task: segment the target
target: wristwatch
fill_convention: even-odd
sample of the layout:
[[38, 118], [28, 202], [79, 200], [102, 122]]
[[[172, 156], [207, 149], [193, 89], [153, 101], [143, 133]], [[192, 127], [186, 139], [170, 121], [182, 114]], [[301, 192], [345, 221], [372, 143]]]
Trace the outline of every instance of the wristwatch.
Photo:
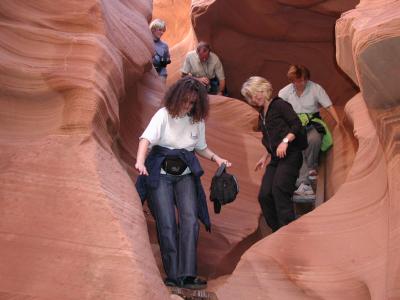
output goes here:
[[289, 140], [286, 136], [282, 141], [283, 143], [288, 144], [289, 142]]

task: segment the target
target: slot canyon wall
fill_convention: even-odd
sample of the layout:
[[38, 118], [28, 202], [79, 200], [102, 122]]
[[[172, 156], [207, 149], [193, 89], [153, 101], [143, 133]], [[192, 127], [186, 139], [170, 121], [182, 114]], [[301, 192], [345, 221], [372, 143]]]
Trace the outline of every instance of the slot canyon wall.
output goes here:
[[151, 63], [153, 44], [148, 28], [153, 4], [146, 0], [124, 1], [115, 0], [63, 1], [21, 1], [7, 0], [0, 3], [0, 244], [0, 299], [164, 299], [169, 297], [161, 279], [151, 248], [141, 205], [132, 182], [126, 170], [131, 166], [139, 132], [159, 104], [163, 88]]
[[[327, 184], [328, 202], [279, 231], [262, 239], [258, 220], [260, 212], [256, 198], [262, 174], [253, 172], [253, 167], [263, 150], [258, 133], [253, 132], [255, 112], [243, 102], [224, 97], [211, 97], [211, 115], [207, 123], [207, 141], [212, 149], [223, 154], [233, 162], [232, 172], [238, 176], [241, 188], [240, 197], [217, 216], [210, 211], [213, 224], [213, 234], [207, 234], [202, 227], [199, 243], [199, 273], [210, 278], [209, 287], [221, 299], [400, 299], [398, 250], [399, 244], [399, 139], [400, 91], [396, 80], [399, 68], [399, 1], [363, 0], [355, 9], [345, 13], [336, 23], [336, 53], [333, 42], [335, 22], [341, 13], [354, 7], [358, 1], [254, 1], [192, 0], [144, 0], [70, 1], [62, 5], [42, 0], [34, 2], [5, 0], [0, 5], [0, 299], [169, 299], [170, 295], [163, 285], [154, 222], [141, 205], [133, 185], [136, 175], [133, 169], [138, 137], [160, 103], [164, 89], [151, 65], [152, 41], [147, 25], [152, 16], [166, 19], [168, 28], [165, 37], [171, 47], [173, 63], [169, 68], [169, 84], [179, 77], [179, 69], [186, 52], [194, 47], [198, 39], [208, 39], [223, 59], [232, 93], [237, 96], [241, 82], [255, 70], [272, 81], [277, 88], [284, 85], [287, 66], [294, 59], [310, 66], [313, 77], [325, 87], [345, 119], [345, 128], [334, 128], [335, 145], [327, 158], [329, 180]], [[203, 184], [208, 187], [216, 165], [202, 160], [205, 171]], [[335, 52], [338, 63], [349, 79], [335, 65]], [[293, 54], [292, 46], [303, 50]]]
[[[399, 182], [399, 137], [397, 133], [399, 125], [400, 90], [397, 81], [399, 69], [400, 37], [400, 1], [361, 1], [357, 8], [343, 14], [336, 24], [336, 56], [339, 65], [360, 88], [361, 92], [350, 99], [345, 106], [346, 118], [350, 121], [357, 143], [355, 157], [344, 181], [327, 203], [274, 234], [262, 240], [246, 251], [232, 275], [223, 279], [217, 284], [217, 293], [220, 299], [400, 299], [398, 246], [399, 240], [399, 201], [400, 197]], [[335, 147], [348, 148], [349, 144], [343, 143], [336, 133]], [[342, 170], [338, 169], [336, 173], [328, 174], [333, 177], [344, 176]], [[343, 152], [336, 159], [340, 160], [347, 153]], [[333, 148], [336, 154], [341, 153]]]

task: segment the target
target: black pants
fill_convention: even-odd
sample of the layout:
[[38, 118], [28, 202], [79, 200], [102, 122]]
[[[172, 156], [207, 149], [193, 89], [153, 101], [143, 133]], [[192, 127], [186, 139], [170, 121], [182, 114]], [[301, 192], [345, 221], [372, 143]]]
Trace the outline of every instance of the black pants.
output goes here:
[[263, 214], [267, 223], [274, 232], [281, 227], [288, 224], [295, 219], [294, 207], [292, 200], [292, 196], [295, 189], [295, 185], [303, 159], [300, 150], [295, 152], [288, 153], [284, 159], [273, 158], [267, 167], [263, 177], [258, 199], [260, 203]]
[[[210, 82], [207, 88], [208, 90], [208, 94], [216, 95], [218, 93], [220, 84], [219, 81], [220, 80], [216, 77], [210, 79]], [[225, 87], [222, 93], [224, 96], [228, 96], [227, 88]]]

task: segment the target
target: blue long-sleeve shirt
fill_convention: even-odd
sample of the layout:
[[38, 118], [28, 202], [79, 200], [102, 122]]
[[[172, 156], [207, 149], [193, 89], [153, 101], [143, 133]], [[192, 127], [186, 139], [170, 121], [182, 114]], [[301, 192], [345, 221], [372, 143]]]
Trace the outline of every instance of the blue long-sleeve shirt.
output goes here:
[[153, 56], [153, 65], [155, 66], [157, 71], [160, 76], [167, 76], [167, 68], [165, 67], [159, 67], [160, 65], [161, 60], [167, 61], [170, 60], [170, 56], [169, 49], [168, 45], [166, 43], [159, 39], [154, 39], [155, 52]]

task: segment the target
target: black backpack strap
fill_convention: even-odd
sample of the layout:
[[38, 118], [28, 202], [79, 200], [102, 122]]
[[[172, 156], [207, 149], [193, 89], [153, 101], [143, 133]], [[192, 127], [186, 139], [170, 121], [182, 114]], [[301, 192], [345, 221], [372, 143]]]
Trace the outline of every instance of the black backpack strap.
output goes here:
[[221, 205], [219, 201], [213, 201], [214, 209], [214, 213], [219, 214], [221, 211]]
[[215, 176], [219, 177], [220, 176], [221, 176], [224, 171], [225, 173], [226, 168], [226, 164], [224, 163], [222, 163], [217, 170], [215, 174]]

